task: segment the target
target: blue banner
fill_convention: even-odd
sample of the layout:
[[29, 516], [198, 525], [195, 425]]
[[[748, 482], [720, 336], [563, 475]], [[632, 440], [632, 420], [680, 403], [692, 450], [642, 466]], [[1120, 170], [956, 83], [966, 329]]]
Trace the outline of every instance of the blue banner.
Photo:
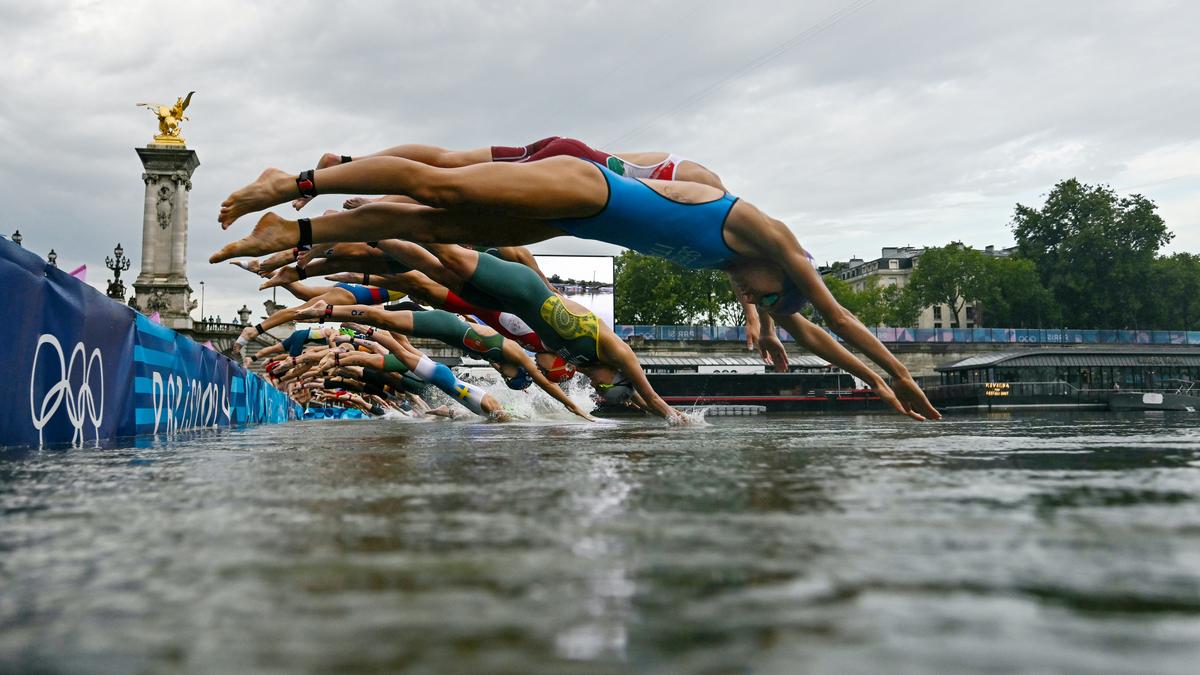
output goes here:
[[0, 284], [6, 298], [6, 358], [0, 360], [0, 445], [84, 445], [140, 434], [168, 434], [186, 430], [251, 423], [280, 422], [297, 418], [300, 410], [287, 396], [227, 357], [152, 322], [9, 241], [0, 239]]
[[133, 433], [126, 413], [130, 396], [129, 366], [131, 359], [134, 312], [128, 307], [109, 301], [92, 289], [29, 252], [5, 240], [0, 240], [0, 283], [5, 299], [5, 356], [0, 363], [0, 445], [43, 445], [93, 442]]

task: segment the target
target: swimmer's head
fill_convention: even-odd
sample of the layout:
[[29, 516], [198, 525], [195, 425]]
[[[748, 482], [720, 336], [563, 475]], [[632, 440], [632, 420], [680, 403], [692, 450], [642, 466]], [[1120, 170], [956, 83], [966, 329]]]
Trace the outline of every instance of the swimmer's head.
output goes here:
[[506, 376], [505, 381], [509, 388], [515, 390], [522, 390], [526, 389], [533, 383], [533, 379], [524, 367], [518, 366], [514, 375], [510, 377]]
[[764, 293], [757, 298], [755, 303], [772, 314], [779, 315], [788, 315], [798, 313], [810, 304], [808, 297], [796, 287], [792, 280], [788, 279], [784, 282], [782, 289], [777, 292]]
[[613, 405], [626, 405], [633, 399], [634, 391], [631, 383], [621, 372], [605, 368], [592, 371], [591, 375], [593, 385], [602, 400], [606, 403]]
[[800, 311], [809, 304], [809, 298], [784, 272], [778, 265], [771, 261], [763, 259], [743, 259], [726, 268], [739, 291], [739, 296], [742, 301], [754, 304], [775, 315], [793, 314]]
[[535, 360], [539, 368], [542, 372], [551, 382], [560, 383], [570, 379], [576, 374], [576, 368], [560, 356], [552, 353], [540, 353], [536, 355]]

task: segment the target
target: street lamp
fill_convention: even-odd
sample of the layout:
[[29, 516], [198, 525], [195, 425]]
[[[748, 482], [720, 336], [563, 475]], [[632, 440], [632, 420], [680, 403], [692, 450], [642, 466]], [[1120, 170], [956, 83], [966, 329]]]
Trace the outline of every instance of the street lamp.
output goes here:
[[243, 306], [237, 313], [240, 319], [240, 324], [244, 326], [249, 325], [249, 318], [252, 312], [244, 303]]
[[57, 258], [58, 256], [54, 249], [51, 249], [47, 256], [48, 264], [54, 267], [57, 267]]
[[23, 238], [19, 230], [16, 230], [12, 236], [11, 240], [15, 244], [19, 246], [23, 245], [22, 244]]
[[124, 256], [124, 249], [119, 243], [114, 249], [115, 259], [106, 257], [105, 263], [107, 268], [114, 273], [114, 279], [110, 282], [106, 293], [108, 297], [124, 301], [125, 286], [120, 279], [120, 273], [129, 269], [131, 263], [129, 259]]
[[201, 289], [202, 293], [201, 306], [201, 320], [203, 323], [204, 319], [205, 289], [205, 282], [200, 280]]

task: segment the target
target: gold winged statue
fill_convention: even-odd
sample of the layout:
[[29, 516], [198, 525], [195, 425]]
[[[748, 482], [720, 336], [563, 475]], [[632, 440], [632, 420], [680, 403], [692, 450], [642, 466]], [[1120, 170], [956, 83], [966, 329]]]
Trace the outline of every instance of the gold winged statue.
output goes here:
[[159, 133], [153, 138], [157, 144], [185, 146], [185, 141], [180, 135], [180, 124], [189, 118], [183, 114], [189, 105], [194, 91], [191, 91], [184, 97], [179, 97], [173, 106], [153, 103], [138, 103], [137, 106], [144, 107], [154, 113], [158, 119]]

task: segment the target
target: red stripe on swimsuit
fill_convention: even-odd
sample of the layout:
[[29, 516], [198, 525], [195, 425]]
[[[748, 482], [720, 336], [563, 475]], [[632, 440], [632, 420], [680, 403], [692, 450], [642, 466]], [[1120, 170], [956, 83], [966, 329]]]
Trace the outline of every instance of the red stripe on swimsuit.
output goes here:
[[533, 331], [523, 334], [514, 333], [507, 327], [501, 317], [502, 312], [478, 307], [466, 301], [449, 290], [441, 309], [457, 314], [473, 315], [505, 337], [518, 343], [525, 349], [536, 352], [544, 352], [549, 351], [538, 336]]

